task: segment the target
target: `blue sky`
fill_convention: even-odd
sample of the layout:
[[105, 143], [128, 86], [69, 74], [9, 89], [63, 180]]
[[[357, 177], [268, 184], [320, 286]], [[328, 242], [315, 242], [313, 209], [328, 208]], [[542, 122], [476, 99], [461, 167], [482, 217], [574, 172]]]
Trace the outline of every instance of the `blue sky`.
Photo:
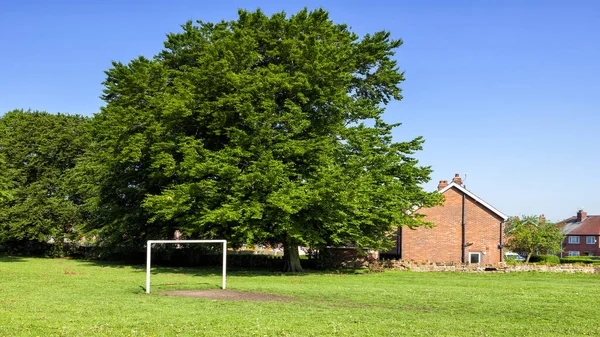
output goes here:
[[467, 174], [466, 187], [507, 215], [542, 214], [555, 221], [575, 214], [582, 207], [590, 214], [600, 214], [599, 136], [600, 126], [600, 1], [509, 0], [483, 1], [221, 1], [46, 1], [4, 0], [0, 12], [0, 114], [18, 108], [88, 115], [95, 113], [103, 103], [100, 99], [104, 72], [113, 60], [126, 62], [140, 55], [150, 57], [161, 50], [166, 33], [176, 31], [187, 20], [217, 21], [235, 19], [238, 7], [252, 10], [259, 7], [268, 13], [282, 11], [293, 13], [303, 8], [326, 8], [335, 22], [349, 24], [358, 35], [387, 29], [404, 41], [396, 56], [408, 79], [402, 84], [404, 99], [389, 105], [384, 117], [387, 121], [404, 123], [394, 131], [394, 140], [403, 141], [422, 135], [426, 141], [424, 150], [416, 155], [422, 164], [433, 166], [432, 181], [425, 188], [434, 190], [439, 180], [450, 180], [455, 173]]

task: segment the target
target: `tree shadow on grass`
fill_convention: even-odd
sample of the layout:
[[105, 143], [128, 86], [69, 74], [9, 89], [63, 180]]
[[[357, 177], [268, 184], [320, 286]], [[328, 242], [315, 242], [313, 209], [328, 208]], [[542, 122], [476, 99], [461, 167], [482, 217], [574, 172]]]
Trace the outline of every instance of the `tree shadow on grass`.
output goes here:
[[[221, 289], [221, 286], [212, 283], [202, 282], [164, 282], [160, 283], [152, 283], [151, 286], [152, 293], [160, 293], [165, 291], [180, 290], [210, 290]], [[135, 293], [141, 293], [140, 292], [146, 293], [146, 287], [140, 286], [136, 289]]]
[[[300, 277], [314, 275], [347, 275], [357, 273], [353, 270], [317, 270], [309, 269], [302, 273], [285, 273], [279, 270], [270, 268], [246, 268], [235, 266], [227, 267], [227, 276], [238, 277], [263, 277], [267, 276], [292, 277]], [[163, 273], [182, 274], [193, 276], [222, 276], [222, 266], [201, 266], [197, 267], [175, 266], [166, 266], [158, 264], [152, 265], [151, 274], [155, 275]], [[121, 261], [93, 260], [89, 259], [72, 259], [81, 262], [85, 264], [101, 268], [130, 268], [134, 273], [146, 273], [146, 265], [144, 264]], [[26, 262], [26, 258], [18, 256], [6, 256], [0, 255], [0, 263], [5, 262]]]
[[[333, 271], [323, 271], [309, 270], [303, 273], [287, 273], [279, 270], [256, 268], [247, 268], [233, 267], [226, 270], [227, 277], [264, 277], [266, 276], [271, 277], [275, 276], [288, 277], [299, 277], [324, 274], [331, 274]], [[152, 266], [151, 274], [169, 273], [190, 275], [197, 276], [222, 276], [222, 269], [220, 266], [216, 267], [180, 267], [158, 266]], [[144, 272], [146, 267], [142, 265]]]
[[25, 261], [23, 257], [15, 256], [0, 256], [0, 263], [9, 262], [25, 262]]
[[[222, 266], [203, 266], [199, 267], [171, 266], [166, 266], [158, 264], [153, 264], [151, 270], [151, 274], [167, 273], [180, 274], [184, 274], [198, 276], [222, 275]], [[137, 272], [146, 272], [146, 265], [144, 264], [115, 261], [91, 260], [81, 260], [90, 265], [102, 268], [130, 268]], [[276, 271], [265, 269], [249, 269], [227, 268], [227, 275], [246, 276], [266, 276], [276, 274]]]
[[[334, 271], [308, 270], [303, 273], [285, 273], [279, 270], [263, 268], [254, 268], [228, 267], [226, 272], [228, 277], [253, 277], [276, 276], [288, 277], [291, 276], [295, 277], [304, 276], [324, 274], [351, 274], [354, 272], [342, 271]], [[151, 272], [152, 275], [167, 273], [176, 274], [183, 274], [193, 276], [222, 276], [222, 266], [180, 267], [157, 265], [152, 265]], [[146, 273], [146, 265], [144, 264], [113, 261], [91, 260], [85, 260], [85, 263], [102, 268], [130, 268], [135, 272]]]

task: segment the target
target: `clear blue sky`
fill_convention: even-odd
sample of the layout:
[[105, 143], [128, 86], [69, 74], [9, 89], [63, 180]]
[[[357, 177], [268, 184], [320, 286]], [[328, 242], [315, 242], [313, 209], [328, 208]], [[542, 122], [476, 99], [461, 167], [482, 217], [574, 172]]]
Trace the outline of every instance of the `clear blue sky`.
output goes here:
[[190, 19], [208, 21], [237, 18], [237, 8], [254, 9], [259, 7], [269, 14], [283, 10], [292, 14], [303, 7], [327, 9], [334, 21], [349, 24], [358, 35], [385, 29], [405, 41], [397, 54], [400, 67], [406, 71], [403, 100], [389, 105], [385, 117], [387, 121], [404, 123], [394, 132], [395, 141], [402, 141], [421, 135], [426, 139], [425, 149], [417, 155], [423, 165], [431, 165], [435, 171], [426, 189], [435, 189], [437, 181], [468, 172], [467, 188], [508, 215], [545, 214], [550, 220], [559, 220], [575, 214], [581, 206], [590, 214], [600, 214], [600, 102], [600, 1], [505, 0], [489, 1], [273, 1], [100, 1], [60, 1], [4, 0], [0, 9], [0, 114], [18, 108], [91, 115], [99, 110], [104, 71], [110, 67], [111, 60], [126, 62], [139, 55], [150, 57], [161, 50], [166, 33], [179, 30], [179, 25]]

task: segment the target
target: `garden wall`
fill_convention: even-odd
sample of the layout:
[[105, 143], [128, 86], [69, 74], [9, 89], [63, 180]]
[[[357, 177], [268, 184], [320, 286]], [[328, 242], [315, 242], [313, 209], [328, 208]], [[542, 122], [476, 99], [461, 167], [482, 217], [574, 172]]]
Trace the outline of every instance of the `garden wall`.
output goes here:
[[385, 268], [396, 270], [408, 270], [420, 272], [502, 272], [506, 273], [511, 272], [528, 272], [532, 271], [543, 272], [572, 273], [600, 273], [600, 266], [566, 264], [548, 265], [526, 264], [520, 264], [508, 265], [503, 263], [492, 265], [472, 265], [435, 263], [431, 262], [420, 263], [412, 261], [398, 260], [386, 260], [382, 262]]

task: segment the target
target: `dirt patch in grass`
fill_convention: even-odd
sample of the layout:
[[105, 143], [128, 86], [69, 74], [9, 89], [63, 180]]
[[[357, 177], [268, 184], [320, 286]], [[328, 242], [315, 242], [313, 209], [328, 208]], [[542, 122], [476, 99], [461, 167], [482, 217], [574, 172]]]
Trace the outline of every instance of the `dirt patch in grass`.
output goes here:
[[295, 301], [295, 298], [286, 296], [277, 295], [262, 293], [245, 292], [229, 290], [177, 290], [173, 291], [162, 292], [161, 295], [174, 296], [180, 296], [198, 298], [211, 299], [215, 300], [236, 301], [270, 302], [288, 302]]

